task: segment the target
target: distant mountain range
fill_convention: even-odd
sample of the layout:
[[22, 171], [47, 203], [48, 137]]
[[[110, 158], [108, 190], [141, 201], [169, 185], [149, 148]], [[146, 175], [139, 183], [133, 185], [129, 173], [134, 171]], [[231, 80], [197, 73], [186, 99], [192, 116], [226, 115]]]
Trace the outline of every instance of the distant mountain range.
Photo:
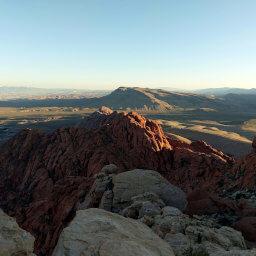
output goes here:
[[186, 93], [191, 93], [207, 95], [222, 96], [229, 94], [256, 94], [256, 88], [247, 89], [239, 88], [226, 87], [216, 88], [210, 88], [193, 90], [189, 90], [180, 88], [164, 87], [160, 87], [156, 89], [163, 89], [163, 90], [179, 92]]
[[229, 111], [254, 111], [256, 104], [256, 94], [231, 94], [231, 93], [221, 96], [207, 95], [195, 93], [186, 93], [170, 91], [159, 89], [155, 89], [132, 87], [120, 87], [108, 95], [96, 99], [92, 98], [87, 100], [86, 105], [89, 107], [95, 107], [106, 106], [112, 109], [123, 110], [136, 110], [165, 112], [177, 109], [193, 109], [197, 110], [200, 109], [206, 111], [215, 111], [213, 110], [222, 111], [222, 110]]
[[121, 87], [106, 95], [106, 91], [99, 91], [105, 96], [102, 96], [95, 91], [94, 91], [97, 97], [92, 97], [93, 95], [91, 91], [91, 97], [85, 96], [86, 94], [82, 97], [66, 97], [61, 98], [58, 94], [56, 97], [47, 97], [45, 98], [41, 97], [29, 99], [14, 99], [6, 101], [0, 101], [0, 107], [51, 107], [55, 106], [60, 107], [69, 107], [98, 108], [105, 105], [113, 110], [125, 110], [129, 111], [133, 110], [138, 111], [149, 111], [166, 112], [176, 110], [181, 110], [185, 109], [192, 110], [217, 111], [248, 111], [253, 112], [256, 107], [256, 94], [237, 94], [231, 93], [221, 96], [193, 93], [187, 93], [170, 91], [159, 89], [154, 89], [134, 87]]
[[252, 94], [256, 95], [256, 88], [246, 89], [238, 88], [234, 88], [225, 87], [221, 88], [209, 88], [196, 90], [193, 92], [201, 94], [210, 95], [221, 96], [229, 94]]
[[34, 98], [77, 98], [90, 97], [101, 96], [105, 95], [111, 91], [103, 90], [92, 90], [70, 89], [47, 88], [25, 87], [14, 87], [0, 86], [0, 100], [20, 99], [25, 98], [27, 99]]
[[98, 107], [103, 105], [108, 107], [112, 109], [125, 110], [133, 110], [156, 111], [163, 112], [173, 110], [179, 108], [212, 108], [216, 106], [216, 104], [222, 105], [224, 101], [213, 96], [202, 95], [190, 93], [183, 93], [164, 90], [158, 89], [154, 89], [134, 87], [121, 87], [114, 91], [110, 94], [97, 99], [88, 99], [89, 106], [94, 107]]

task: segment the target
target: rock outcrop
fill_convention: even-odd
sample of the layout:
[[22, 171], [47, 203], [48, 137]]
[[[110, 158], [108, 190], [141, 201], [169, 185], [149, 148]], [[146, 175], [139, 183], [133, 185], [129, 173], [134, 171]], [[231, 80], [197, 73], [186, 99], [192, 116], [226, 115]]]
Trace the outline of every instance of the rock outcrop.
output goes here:
[[[124, 200], [128, 206], [118, 213], [126, 217], [132, 218], [143, 223], [152, 229], [156, 234], [167, 242], [173, 250], [176, 256], [193, 255], [208, 255], [212, 256], [225, 255], [246, 255], [254, 256], [256, 250], [247, 250], [245, 241], [241, 233], [230, 227], [220, 225], [213, 220], [215, 219], [209, 219], [208, 216], [195, 216], [191, 217], [182, 213], [178, 208], [168, 206], [160, 199], [158, 195], [152, 192], [145, 192], [142, 194], [137, 194], [128, 200]], [[116, 176], [112, 178], [115, 179]]]
[[[239, 176], [239, 172], [234, 171], [235, 160], [211, 147], [203, 142], [197, 142], [190, 144], [179, 144], [165, 136], [160, 125], [156, 122], [147, 119], [136, 113], [112, 112], [107, 113], [101, 113], [102, 121], [95, 126], [91, 125], [90, 130], [83, 127], [64, 127], [55, 131], [51, 134], [47, 134], [39, 130], [23, 130], [0, 147], [0, 207], [9, 215], [15, 217], [20, 226], [31, 233], [35, 238], [35, 254], [40, 255], [50, 255], [54, 248], [61, 232], [73, 218], [77, 209], [86, 197], [89, 201], [88, 191], [92, 193], [93, 199], [85, 208], [100, 204], [103, 209], [110, 207], [113, 196], [107, 189], [101, 197], [101, 191], [93, 191], [92, 186], [96, 176], [105, 165], [113, 164], [117, 166], [115, 172], [119, 173], [137, 168], [157, 171], [172, 184], [180, 188], [187, 194], [196, 188], [220, 192], [231, 187], [233, 177], [238, 177], [235, 188], [239, 188], [253, 185], [254, 164], [242, 165], [251, 171], [243, 171], [244, 176]], [[91, 124], [97, 118], [92, 116]]]
[[256, 137], [255, 137], [252, 144], [252, 152], [249, 154], [238, 160], [233, 169], [231, 173], [232, 177], [232, 183], [231, 188], [235, 191], [242, 190], [250, 188], [252, 189], [256, 189]]
[[14, 219], [8, 216], [0, 209], [0, 255], [3, 256], [30, 256], [34, 255], [33, 252], [34, 242], [34, 238], [31, 234], [20, 228]]
[[238, 200], [227, 198], [221, 197], [213, 193], [208, 192], [204, 190], [195, 189], [194, 191], [190, 192], [187, 196], [188, 202], [187, 213], [191, 215], [195, 214], [200, 215], [206, 214], [221, 213], [225, 213], [230, 215], [245, 216], [249, 216], [256, 215], [256, 208], [254, 209], [249, 200], [242, 199], [236, 199]]
[[180, 256], [184, 255], [187, 252], [191, 252], [191, 255], [208, 255], [213, 256], [224, 255], [229, 251], [234, 250], [239, 253], [247, 252], [246, 247], [245, 241], [240, 232], [236, 231], [229, 227], [224, 226], [220, 228], [216, 228], [212, 222], [208, 221], [203, 221], [195, 217], [191, 218], [185, 215], [178, 215], [180, 216], [168, 217], [157, 217], [155, 221], [155, 225], [151, 228], [157, 233], [164, 238], [164, 240], [168, 242], [173, 249], [175, 253], [175, 255]]
[[72, 221], [69, 226], [64, 229], [61, 234], [58, 242], [52, 256], [57, 256], [68, 255], [66, 256], [78, 255], [95, 256], [93, 255], [106, 256], [121, 256], [142, 256], [146, 255], [151, 256], [175, 256], [171, 248], [166, 242], [161, 239], [145, 225], [132, 219], [125, 218], [119, 215], [100, 209], [91, 208], [91, 209], [77, 211], [76, 217]]
[[95, 112], [90, 115], [85, 117], [83, 120], [78, 126], [84, 127], [90, 130], [92, 130], [99, 129], [102, 125], [111, 123], [111, 122], [115, 117], [114, 115], [110, 115], [114, 112], [112, 110], [104, 106], [102, 106], [99, 110]]
[[149, 226], [157, 234], [168, 243], [173, 250], [176, 256], [193, 255], [207, 255], [211, 256], [228, 255], [246, 255], [255, 256], [256, 250], [247, 250], [246, 244], [244, 239], [240, 232], [237, 231], [232, 228], [225, 226], [220, 226], [213, 221], [208, 219], [208, 216], [196, 216], [190, 217], [187, 215], [181, 213], [177, 208], [166, 206], [162, 208], [161, 213], [157, 212], [149, 216], [145, 214], [142, 218], [138, 217], [138, 220]]
[[143, 212], [147, 209], [147, 215], [149, 215], [149, 207], [152, 212], [158, 211], [160, 214], [162, 206], [170, 206], [177, 207], [183, 212], [186, 208], [187, 202], [185, 193], [180, 189], [172, 185], [157, 172], [152, 170], [137, 169], [117, 174], [116, 173], [116, 165], [107, 165], [95, 176], [95, 180], [90, 190], [87, 194], [83, 202], [79, 203], [77, 209], [81, 210], [94, 207], [103, 209], [118, 213], [127, 212], [126, 217], [130, 217], [130, 211], [134, 214], [139, 210], [138, 215], [144, 216]]
[[[115, 169], [107, 166], [97, 175], [88, 198], [81, 205], [87, 202], [94, 202], [93, 206], [100, 207], [105, 200], [105, 195], [110, 195], [106, 209], [127, 217], [140, 221], [149, 227], [160, 237], [169, 243], [177, 256], [192, 255], [209, 255], [213, 256], [224, 255], [243, 255], [254, 256], [256, 250], [247, 250], [247, 245], [241, 233], [226, 225], [230, 225], [237, 220], [233, 215], [235, 210], [238, 212], [241, 211], [231, 200], [225, 199], [208, 194], [205, 190], [200, 193], [196, 192], [189, 199], [191, 200], [188, 209], [199, 209], [199, 214], [209, 213], [202, 216], [194, 215], [191, 217], [182, 213], [179, 209], [172, 206], [177, 200], [186, 203], [181, 190], [175, 191], [179, 194], [166, 192], [165, 186], [171, 186], [157, 172], [149, 170], [134, 170], [114, 175]], [[248, 239], [254, 235], [254, 219], [249, 221], [247, 219], [247, 226], [252, 224], [248, 229], [242, 221], [236, 223], [238, 229], [242, 231], [244, 236]], [[211, 214], [221, 212], [223, 212], [220, 219]], [[192, 204], [193, 198], [199, 206]], [[224, 222], [225, 217], [224, 212], [229, 216]], [[162, 191], [167, 198], [163, 198]], [[202, 196], [200, 201], [198, 196]], [[204, 208], [201, 204], [205, 204]]]

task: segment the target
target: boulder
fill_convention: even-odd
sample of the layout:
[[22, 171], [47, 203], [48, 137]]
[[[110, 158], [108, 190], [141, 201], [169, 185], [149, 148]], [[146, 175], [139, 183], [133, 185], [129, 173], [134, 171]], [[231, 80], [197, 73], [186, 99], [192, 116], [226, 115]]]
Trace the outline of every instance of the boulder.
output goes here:
[[167, 216], [178, 216], [182, 214], [182, 212], [178, 209], [174, 207], [168, 206], [164, 207], [162, 210], [162, 214], [164, 217]]
[[79, 203], [78, 204], [76, 209], [81, 210], [93, 207], [98, 207], [102, 208], [106, 207], [106, 209], [111, 209], [112, 200], [111, 196], [111, 192], [110, 188], [112, 187], [112, 178], [115, 174], [112, 173], [108, 170], [113, 170], [114, 168], [112, 165], [109, 169], [108, 167], [109, 165], [102, 168], [101, 172], [95, 175], [95, 180], [92, 186], [86, 196], [83, 202]]
[[191, 249], [191, 242], [188, 237], [181, 233], [178, 233], [174, 234], [168, 233], [165, 237], [165, 241], [171, 246], [176, 256], [182, 256], [186, 255], [185, 253], [190, 251]]
[[146, 216], [151, 217], [158, 215], [161, 213], [161, 208], [157, 205], [149, 201], [139, 202], [138, 201], [127, 207], [122, 211], [122, 215], [126, 217], [135, 218], [133, 219], [143, 218], [146, 214]]
[[154, 223], [154, 218], [152, 217], [150, 217], [146, 215], [145, 215], [140, 219], [139, 219], [141, 222], [150, 227], [152, 227]]
[[64, 229], [61, 234], [59, 240], [55, 249], [54, 248], [53, 256], [60, 256], [64, 255], [69, 256], [73, 255], [100, 256], [146, 256], [174, 256], [174, 253], [169, 245], [150, 230], [147, 226], [140, 222], [132, 219], [125, 218], [119, 215], [99, 209], [92, 208], [90, 209], [77, 211], [77, 214], [69, 226]]
[[211, 253], [210, 256], [255, 256], [256, 254], [256, 250], [232, 250], [225, 252]]
[[29, 233], [19, 227], [14, 218], [10, 217], [7, 215], [0, 209], [0, 255], [3, 256], [31, 256], [35, 254], [32, 254], [34, 246], [34, 237]]
[[227, 251], [233, 248], [234, 247], [241, 249], [246, 249], [246, 245], [244, 239], [239, 231], [237, 231], [229, 227], [224, 226], [219, 229], [207, 227], [202, 225], [198, 226], [193, 226], [191, 225], [186, 228], [185, 233], [194, 243], [202, 243], [207, 242], [206, 245], [213, 244], [218, 247], [222, 250], [227, 250]]
[[158, 195], [161, 200], [168, 206], [172, 206], [177, 208], [183, 211], [186, 209], [187, 202], [185, 193], [180, 189], [172, 185], [157, 172], [152, 170], [135, 169], [135, 170], [125, 172], [114, 176], [112, 181], [114, 186], [113, 189], [114, 194], [113, 203], [113, 208], [118, 212], [128, 206], [131, 198], [137, 195], [142, 194], [146, 192], [152, 192]]
[[170, 233], [174, 234], [178, 233], [182, 233], [185, 234], [185, 230], [188, 225], [189, 225], [190, 219], [187, 215], [174, 216], [165, 216], [161, 215], [163, 216], [156, 216], [154, 220], [154, 225], [152, 226], [152, 230], [162, 238], [164, 239], [167, 234]]
[[146, 193], [135, 196], [131, 198], [131, 205], [122, 210], [121, 213], [123, 216], [132, 218], [136, 219], [140, 219], [144, 217], [146, 215], [147, 217], [151, 217], [162, 214], [161, 213], [161, 208], [165, 206], [164, 202], [154, 193], [150, 192], [144, 192]]
[[139, 218], [141, 218], [145, 215], [149, 216], [149, 217], [153, 216], [151, 217], [161, 214], [161, 208], [155, 204], [151, 202], [143, 202], [142, 206], [139, 212]]
[[213, 252], [209, 255], [212, 256], [255, 256], [256, 254], [256, 249], [248, 250], [235, 250], [237, 249], [223, 252]]
[[101, 209], [107, 210], [108, 211], [112, 211], [113, 195], [113, 191], [111, 190], [106, 190], [103, 195], [100, 202], [99, 207]]
[[[255, 250], [246, 250], [246, 246], [245, 241], [241, 233], [229, 227], [223, 226], [217, 229], [214, 222], [206, 219], [202, 216], [193, 216], [192, 218], [182, 213], [176, 216], [164, 216], [163, 214], [159, 216], [155, 216], [153, 220], [152, 230], [167, 242], [172, 248], [176, 256], [193, 255], [202, 256], [200, 255], [215, 256], [242, 255], [255, 256]], [[233, 254], [230, 253], [232, 250]]]
[[115, 164], [108, 164], [110, 165], [106, 165], [102, 168], [101, 172], [103, 172], [107, 174], [110, 174], [117, 173], [118, 168], [117, 167]]
[[161, 208], [165, 206], [165, 203], [160, 199], [158, 195], [152, 192], [145, 192], [145, 193], [137, 195], [131, 198], [131, 201], [132, 203], [140, 201], [148, 201], [152, 202], [156, 204], [160, 207], [161, 207]]

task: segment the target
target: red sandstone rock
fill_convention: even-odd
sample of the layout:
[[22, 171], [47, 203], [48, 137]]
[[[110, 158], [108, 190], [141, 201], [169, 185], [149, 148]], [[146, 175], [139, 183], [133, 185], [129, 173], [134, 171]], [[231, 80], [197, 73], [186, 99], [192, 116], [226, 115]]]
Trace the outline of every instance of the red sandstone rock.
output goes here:
[[188, 194], [187, 197], [188, 203], [187, 208], [187, 212], [190, 216], [194, 214], [199, 215], [210, 214], [219, 212], [234, 213], [235, 211], [239, 211], [239, 210], [236, 205], [232, 200], [224, 199], [217, 196], [216, 194], [207, 192], [208, 191], [196, 189]]
[[[20, 226], [35, 235], [35, 252], [39, 255], [50, 255], [62, 230], [74, 216], [77, 203], [81, 201], [89, 190], [95, 174], [99, 172], [104, 165], [112, 163], [118, 166], [118, 172], [126, 171], [135, 168], [153, 169], [159, 172], [173, 184], [178, 186], [187, 192], [191, 191], [196, 188], [206, 189], [210, 191], [223, 190], [230, 182], [229, 173], [234, 164], [234, 160], [223, 153], [216, 150], [203, 142], [179, 145], [166, 137], [157, 122], [148, 120], [136, 113], [120, 113], [114, 112], [107, 115], [106, 119], [99, 128], [91, 130], [81, 127], [61, 128], [48, 135], [38, 130], [24, 130], [0, 147], [0, 207], [10, 215], [15, 217]], [[228, 210], [230, 206], [225, 206]]]
[[256, 188], [256, 146], [256, 136], [253, 141], [252, 146], [253, 148], [252, 153], [238, 160], [231, 172], [233, 176], [233, 181], [232, 186], [233, 190], [239, 190], [247, 188]]
[[208, 154], [214, 154], [226, 160], [226, 161], [231, 163], [234, 162], [234, 159], [233, 159], [221, 151], [219, 151], [215, 149], [211, 146], [206, 143], [207, 142], [201, 141], [197, 141], [193, 142], [190, 144], [177, 140], [169, 138], [168, 139], [169, 143], [175, 148], [178, 148], [189, 149], [195, 152], [203, 153]]
[[243, 236], [248, 240], [252, 242], [256, 242], [256, 217], [245, 217], [239, 221], [235, 223], [234, 223], [233, 227], [238, 230], [242, 232]]
[[223, 213], [232, 215], [243, 216], [252, 216], [256, 215], [256, 209], [253, 209], [246, 199], [241, 199], [237, 202], [233, 200], [226, 198], [220, 198], [217, 194], [200, 189], [196, 189], [191, 192], [187, 194], [187, 199], [188, 203], [186, 212], [190, 215], [197, 214], [195, 215], [200, 215], [216, 213]]
[[255, 136], [252, 144], [253, 152], [256, 153], [256, 138]]
[[112, 110], [104, 106], [102, 106], [99, 110], [93, 113], [89, 116], [85, 117], [83, 121], [79, 124], [80, 127], [84, 127], [90, 130], [101, 128], [99, 127], [102, 126], [102, 125], [110, 123], [115, 117], [115, 115], [110, 115], [114, 112]]

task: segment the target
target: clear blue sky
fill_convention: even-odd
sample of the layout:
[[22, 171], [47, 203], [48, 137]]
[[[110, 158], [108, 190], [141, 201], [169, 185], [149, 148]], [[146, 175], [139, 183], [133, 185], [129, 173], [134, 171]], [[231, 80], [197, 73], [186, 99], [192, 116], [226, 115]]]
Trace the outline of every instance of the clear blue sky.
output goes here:
[[0, 0], [0, 85], [17, 86], [55, 87], [97, 89], [113, 89], [120, 86], [166, 87], [183, 88], [188, 89], [225, 86], [249, 88], [256, 87], [256, 0], [99, 0]]

